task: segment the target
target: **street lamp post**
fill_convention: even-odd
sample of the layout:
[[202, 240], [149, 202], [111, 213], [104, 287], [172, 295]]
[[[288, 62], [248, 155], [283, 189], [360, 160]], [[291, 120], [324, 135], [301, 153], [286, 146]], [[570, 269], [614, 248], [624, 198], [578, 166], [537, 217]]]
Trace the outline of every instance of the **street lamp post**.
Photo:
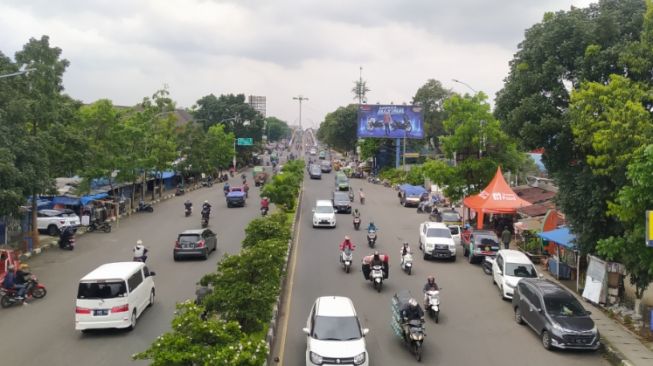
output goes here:
[[303, 101], [307, 101], [310, 100], [306, 97], [302, 97], [304, 96], [300, 95], [297, 97], [293, 97], [293, 100], [298, 100], [299, 102], [299, 129], [302, 130], [302, 103]]
[[467, 83], [456, 79], [452, 79], [452, 81], [463, 85], [472, 90], [474, 94], [478, 93], [477, 91], [468, 84]]
[[37, 69], [31, 68], [27, 69], [25, 69], [17, 72], [1, 75], [0, 74], [0, 79], [3, 78], [8, 78], [13, 76], [17, 76], [21, 75], [26, 74], [32, 71], [34, 71]]

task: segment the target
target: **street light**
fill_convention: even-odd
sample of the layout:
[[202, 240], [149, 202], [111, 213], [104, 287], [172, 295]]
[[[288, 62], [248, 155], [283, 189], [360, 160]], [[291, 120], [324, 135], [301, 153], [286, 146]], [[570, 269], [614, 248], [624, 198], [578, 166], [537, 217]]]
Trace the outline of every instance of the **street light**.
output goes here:
[[25, 69], [20, 71], [8, 74], [0, 75], [0, 79], [2, 78], [6, 78], [14, 76], [17, 76], [29, 73], [29, 72], [37, 70], [34, 68], [28, 68], [30, 69]]
[[462, 81], [456, 79], [452, 79], [452, 81], [463, 85], [467, 87], [471, 90], [472, 90], [474, 94], [478, 93], [477, 91], [468, 84]]

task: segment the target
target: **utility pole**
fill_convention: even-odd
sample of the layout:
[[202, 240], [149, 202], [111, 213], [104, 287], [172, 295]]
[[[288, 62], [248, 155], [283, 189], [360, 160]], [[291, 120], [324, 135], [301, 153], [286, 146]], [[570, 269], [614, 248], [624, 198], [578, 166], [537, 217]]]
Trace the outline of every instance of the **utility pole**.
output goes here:
[[298, 100], [299, 102], [299, 129], [302, 130], [302, 102], [306, 100], [306, 101], [310, 100], [308, 98], [301, 95], [297, 96], [299, 97], [293, 97], [293, 100]]
[[359, 77], [358, 92], [359, 108], [362, 103], [363, 95], [363, 89], [362, 70], [362, 66], [360, 66], [359, 69]]

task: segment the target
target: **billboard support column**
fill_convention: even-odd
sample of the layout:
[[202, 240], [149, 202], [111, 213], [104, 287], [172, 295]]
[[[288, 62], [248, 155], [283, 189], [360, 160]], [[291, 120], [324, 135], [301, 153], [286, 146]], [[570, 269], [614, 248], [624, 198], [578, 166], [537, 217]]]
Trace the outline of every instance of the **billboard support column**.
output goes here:
[[397, 137], [396, 142], [395, 161], [395, 168], [398, 169], [400, 165], [400, 157], [401, 139]]

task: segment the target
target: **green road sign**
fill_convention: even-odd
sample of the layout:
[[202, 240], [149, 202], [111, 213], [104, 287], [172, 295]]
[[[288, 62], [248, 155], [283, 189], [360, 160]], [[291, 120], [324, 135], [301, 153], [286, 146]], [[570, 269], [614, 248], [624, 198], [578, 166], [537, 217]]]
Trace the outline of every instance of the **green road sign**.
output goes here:
[[253, 145], [253, 139], [251, 138], [237, 138], [237, 145], [242, 146], [249, 146]]

